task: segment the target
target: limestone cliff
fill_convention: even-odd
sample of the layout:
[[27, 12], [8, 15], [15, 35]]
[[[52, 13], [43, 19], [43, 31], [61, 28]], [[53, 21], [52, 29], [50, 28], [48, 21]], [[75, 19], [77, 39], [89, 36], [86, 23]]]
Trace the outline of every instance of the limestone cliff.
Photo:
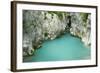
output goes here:
[[64, 12], [48, 11], [44, 11], [28, 10], [23, 10], [23, 56], [26, 56], [34, 54], [34, 50], [37, 49], [42, 46], [42, 43], [46, 40], [52, 40], [56, 38], [58, 38], [63, 34], [67, 34], [67, 32], [71, 33], [72, 35], [77, 36], [81, 38], [85, 45], [91, 45], [90, 36], [91, 38], [90, 33], [91, 30], [90, 23], [91, 25], [90, 20], [90, 14], [86, 13], [80, 13], [68, 12]]
[[91, 43], [91, 32], [90, 34], [91, 30], [91, 18], [90, 14], [86, 13], [70, 13], [71, 15], [71, 24], [70, 33], [73, 35], [80, 37], [82, 41], [86, 46], [90, 47]]

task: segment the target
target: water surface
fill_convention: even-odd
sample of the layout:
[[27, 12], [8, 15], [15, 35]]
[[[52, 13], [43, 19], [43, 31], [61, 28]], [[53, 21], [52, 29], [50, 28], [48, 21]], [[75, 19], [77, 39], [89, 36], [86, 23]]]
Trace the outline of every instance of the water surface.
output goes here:
[[87, 48], [83, 43], [80, 38], [75, 37], [69, 34], [64, 34], [66, 35], [63, 35], [59, 38], [52, 40], [48, 40], [43, 43], [41, 48], [37, 49], [34, 54], [33, 56], [25, 57], [23, 59], [24, 62], [34, 62], [49, 61], [57, 61], [72, 60], [79, 60], [90, 59], [90, 48]]

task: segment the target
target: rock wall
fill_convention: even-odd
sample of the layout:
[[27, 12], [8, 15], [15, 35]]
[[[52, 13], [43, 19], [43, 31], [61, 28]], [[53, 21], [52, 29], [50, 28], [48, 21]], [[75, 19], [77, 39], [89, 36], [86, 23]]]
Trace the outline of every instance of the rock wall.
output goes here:
[[87, 14], [85, 13], [70, 13], [71, 17], [71, 25], [70, 32], [72, 35], [80, 37], [83, 43], [88, 47], [90, 47], [91, 43], [91, 16], [88, 12]]
[[52, 40], [56, 38], [59, 38], [61, 35], [67, 33], [65, 32], [70, 32], [72, 35], [77, 36], [81, 38], [85, 45], [89, 45], [91, 44], [90, 39], [90, 30], [91, 32], [90, 25], [90, 14], [84, 13], [79, 13], [65, 12], [61, 12], [49, 11], [45, 11], [23, 10], [23, 56], [27, 56], [35, 54], [34, 53], [35, 49], [37, 49], [42, 46], [42, 43], [46, 40]]

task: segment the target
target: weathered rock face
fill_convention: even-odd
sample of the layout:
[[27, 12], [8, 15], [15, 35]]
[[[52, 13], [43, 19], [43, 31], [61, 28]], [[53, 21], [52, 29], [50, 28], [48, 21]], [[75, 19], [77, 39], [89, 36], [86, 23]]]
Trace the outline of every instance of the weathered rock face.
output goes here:
[[[52, 40], [61, 36], [61, 35], [67, 33], [65, 32], [69, 32], [73, 35], [80, 37], [82, 40], [86, 45], [90, 45], [91, 44], [90, 39], [90, 30], [91, 32], [90, 25], [90, 15], [86, 13], [75, 13], [63, 12], [47, 11], [38, 11], [34, 10], [36, 11], [30, 10], [23, 10], [23, 56], [31, 55], [33, 54], [35, 49], [37, 49], [42, 46], [42, 42], [45, 40]], [[84, 20], [84, 16], [87, 14], [86, 18]]]
[[[23, 13], [23, 51], [26, 52], [26, 49], [30, 48], [29, 49], [28, 51], [27, 50], [27, 54], [25, 53], [23, 54], [26, 55], [29, 53], [28, 52], [33, 50], [34, 49], [35, 49], [39, 48], [42, 43], [44, 40], [48, 40], [48, 39], [52, 40], [59, 36], [65, 32], [65, 28], [69, 27], [67, 25], [68, 20], [67, 22], [67, 13], [61, 12], [56, 12], [58, 13], [51, 11], [53, 12], [49, 11], [35, 11], [31, 10], [33, 11], [30, 10], [26, 11], [28, 10], [24, 10]], [[24, 47], [28, 47], [26, 48]]]
[[90, 34], [91, 30], [91, 25], [90, 21], [91, 23], [91, 18], [90, 14], [86, 13], [88, 14], [84, 13], [70, 13], [71, 15], [71, 24], [70, 33], [75, 36], [77, 36], [81, 38], [83, 43], [87, 46], [90, 47], [91, 43], [91, 32]]

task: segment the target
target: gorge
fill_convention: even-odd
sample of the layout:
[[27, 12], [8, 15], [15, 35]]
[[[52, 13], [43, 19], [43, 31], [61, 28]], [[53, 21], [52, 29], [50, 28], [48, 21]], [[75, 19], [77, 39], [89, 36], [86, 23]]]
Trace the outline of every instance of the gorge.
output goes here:
[[[22, 46], [23, 50], [23, 57], [25, 57], [34, 56], [37, 51], [37, 50], [42, 49], [43, 49], [45, 43], [49, 41], [51, 41], [53, 43], [52, 41], [54, 40], [54, 42], [57, 41], [56, 46], [60, 45], [61, 43], [59, 42], [64, 42], [65, 42], [65, 44], [71, 41], [71, 40], [68, 40], [67, 38], [73, 39], [74, 38], [73, 37], [79, 41], [75, 41], [76, 42], [80, 42], [84, 44], [82, 45], [81, 46], [85, 45], [83, 46], [86, 48], [91, 48], [91, 14], [89, 13], [73, 12], [69, 12], [53, 11], [47, 11], [31, 10], [23, 10], [23, 43], [22, 41], [23, 48]], [[65, 49], [67, 47], [68, 49], [68, 46], [66, 46], [63, 45], [64, 43], [62, 45], [65, 47], [61, 47], [61, 49], [63, 48]], [[84, 53], [85, 54], [90, 54], [89, 51], [91, 49], [88, 49], [88, 52]], [[76, 50], [80, 50], [78, 48], [80, 47], [76, 47], [75, 51]], [[74, 41], [72, 40], [71, 44]], [[62, 40], [62, 39], [65, 40], [63, 41]], [[73, 48], [69, 49], [72, 50], [72, 49]], [[62, 38], [66, 38], [65, 39], [64, 39]], [[61, 41], [58, 40], [60, 39]], [[70, 38], [71, 36], [72, 38]], [[49, 44], [51, 44], [50, 42]], [[75, 44], [74, 42], [73, 44]], [[77, 44], [76, 46], [78, 46]], [[55, 49], [57, 49], [56, 47]], [[91, 55], [87, 55], [89, 56]], [[68, 34], [68, 37], [67, 36]], [[82, 48], [81, 49], [82, 51]], [[86, 49], [85, 50], [86, 52]], [[52, 55], [52, 52], [51, 53]], [[27, 62], [27, 59], [26, 60]]]

